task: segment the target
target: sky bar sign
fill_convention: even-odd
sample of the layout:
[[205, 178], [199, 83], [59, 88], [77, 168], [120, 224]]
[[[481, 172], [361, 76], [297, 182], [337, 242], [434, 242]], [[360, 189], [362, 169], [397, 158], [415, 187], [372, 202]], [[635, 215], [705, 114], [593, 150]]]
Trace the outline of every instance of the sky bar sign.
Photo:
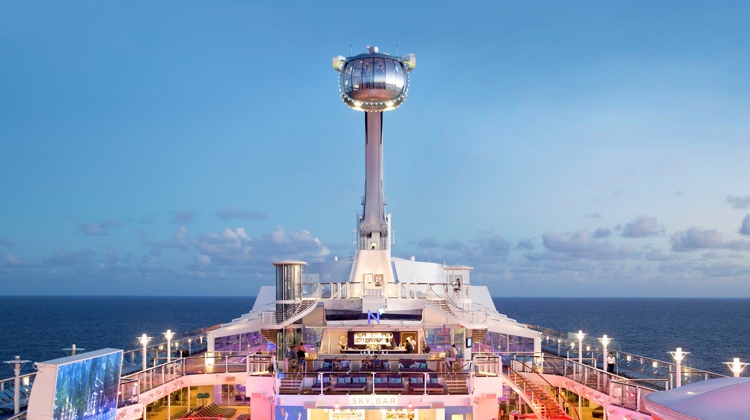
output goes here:
[[350, 406], [362, 407], [389, 406], [399, 406], [399, 397], [394, 395], [369, 395], [367, 396], [350, 396], [349, 398]]

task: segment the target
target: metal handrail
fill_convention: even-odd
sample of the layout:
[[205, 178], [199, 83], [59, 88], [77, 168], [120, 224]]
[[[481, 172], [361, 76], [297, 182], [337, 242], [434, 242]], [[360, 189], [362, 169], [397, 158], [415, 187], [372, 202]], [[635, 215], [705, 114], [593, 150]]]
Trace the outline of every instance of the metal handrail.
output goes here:
[[[656, 379], [672, 378], [671, 387], [673, 384], [677, 364], [670, 362], [625, 352], [608, 347], [608, 351], [612, 351], [616, 358], [618, 366], [625, 365], [631, 367], [635, 373], [652, 376]], [[529, 324], [525, 324], [530, 328], [543, 333], [542, 340], [543, 349], [546, 343], [550, 348], [558, 348], [558, 338], [565, 347], [571, 344], [577, 345], [579, 340], [568, 340], [567, 334], [552, 329]], [[729, 377], [725, 375], [689, 367], [682, 364], [681, 369], [683, 376], [682, 384], [697, 382], [702, 380]], [[590, 340], [587, 344], [584, 339], [584, 344], [592, 349], [581, 352], [588, 355], [601, 361], [603, 348]], [[563, 349], [568, 355], [577, 354], [577, 350], [573, 352]], [[547, 351], [551, 353], [557, 352]]]
[[[524, 361], [518, 360], [524, 368], [530, 370], [524, 370], [524, 374], [530, 372], [535, 374], [555, 392], [555, 397], [557, 398], [561, 397], [557, 387], [553, 386], [546, 378], [537, 372], [534, 371], [533, 366], [529, 366]], [[573, 410], [575, 412], [576, 418], [581, 419], [581, 416], [574, 404], [571, 404], [563, 397], [565, 401]]]
[[[550, 417], [546, 410], [546, 408], [542, 402], [541, 404], [541, 397], [537, 396], [537, 392], [529, 386], [530, 381], [528, 381], [511, 367], [508, 366], [509, 371], [514, 377], [507, 376], [509, 382], [516, 386], [520, 392], [518, 392], [519, 396], [524, 399], [528, 398], [534, 410], [545, 419], [550, 419]], [[531, 398], [527, 394], [527, 387], [531, 394]], [[516, 380], [520, 380], [522, 388]]]

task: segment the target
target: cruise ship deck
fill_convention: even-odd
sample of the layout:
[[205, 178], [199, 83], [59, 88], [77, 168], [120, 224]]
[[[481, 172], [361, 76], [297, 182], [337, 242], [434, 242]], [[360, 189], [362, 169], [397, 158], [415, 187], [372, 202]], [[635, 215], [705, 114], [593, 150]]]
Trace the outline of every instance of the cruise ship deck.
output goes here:
[[[5, 419], [94, 419], [98, 420], [173, 419], [378, 420], [596, 419], [653, 419], [645, 402], [651, 394], [720, 376], [679, 366], [679, 348], [673, 364], [608, 349], [609, 339], [557, 332], [526, 325], [497, 312], [487, 286], [472, 284], [472, 267], [392, 257], [391, 215], [386, 213], [382, 172], [384, 113], [400, 107], [405, 101], [417, 57], [411, 54], [396, 58], [371, 47], [365, 54], [332, 58], [333, 67], [338, 73], [341, 99], [349, 107], [364, 114], [365, 193], [356, 227], [356, 249], [351, 257], [320, 262], [285, 260], [275, 262], [275, 285], [262, 287], [251, 311], [198, 337], [178, 337], [168, 329], [161, 344], [146, 335], [139, 338], [142, 348], [132, 350], [104, 349], [39, 363], [35, 374], [20, 376], [0, 382], [0, 408]], [[612, 373], [605, 370], [607, 350], [614, 351], [618, 369]]]

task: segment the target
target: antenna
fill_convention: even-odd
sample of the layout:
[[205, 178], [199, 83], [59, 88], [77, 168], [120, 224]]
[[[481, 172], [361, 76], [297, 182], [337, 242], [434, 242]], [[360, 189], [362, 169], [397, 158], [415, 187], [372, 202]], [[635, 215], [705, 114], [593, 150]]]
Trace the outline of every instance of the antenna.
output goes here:
[[398, 52], [398, 48], [399, 44], [396, 44], [396, 57], [400, 56], [399, 55]]
[[350, 43], [350, 58], [352, 55], [352, 45], [354, 45]]

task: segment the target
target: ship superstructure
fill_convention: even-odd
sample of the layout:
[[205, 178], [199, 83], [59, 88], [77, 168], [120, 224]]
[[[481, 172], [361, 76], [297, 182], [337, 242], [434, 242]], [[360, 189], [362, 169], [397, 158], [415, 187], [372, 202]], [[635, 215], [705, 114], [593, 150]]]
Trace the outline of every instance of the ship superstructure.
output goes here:
[[[623, 370], [607, 372], [608, 337], [598, 340], [601, 346], [585, 344], [585, 334], [565, 335], [524, 325], [497, 312], [487, 287], [471, 283], [472, 266], [439, 264], [391, 256], [391, 216], [386, 213], [383, 189], [383, 113], [403, 105], [409, 89], [409, 74], [417, 66], [414, 54], [396, 58], [369, 47], [365, 54], [333, 58], [333, 67], [339, 74], [340, 96], [348, 107], [365, 113], [365, 192], [357, 222], [356, 248], [352, 257], [320, 262], [285, 260], [275, 262], [275, 284], [261, 287], [251, 312], [195, 337], [177, 337], [168, 329], [165, 344], [144, 335], [138, 339], [143, 349], [125, 352], [113, 348], [78, 355], [74, 345], [70, 357], [38, 364], [38, 374], [16, 376], [11, 388], [10, 381], [0, 381], [0, 410], [17, 412], [5, 418], [43, 420], [56, 418], [131, 419], [222, 418], [292, 420], [457, 420], [538, 418], [543, 419], [652, 419], [647, 406], [667, 412], [662, 399], [648, 397], [655, 392], [717, 376], [693, 370], [683, 370], [678, 359], [672, 364], [623, 353], [610, 347]], [[15, 360], [16, 367], [27, 361]]]
[[[365, 192], [362, 212], [357, 221], [357, 248], [352, 258], [322, 262], [276, 261], [276, 287], [263, 287], [252, 313], [209, 333], [209, 352], [241, 350], [230, 343], [243, 342], [242, 336], [259, 331], [275, 344], [275, 357], [288, 371], [290, 350], [303, 343], [308, 354], [298, 376], [285, 380], [302, 391], [274, 395], [269, 411], [303, 409], [310, 398], [307, 392], [324, 391], [315, 396], [315, 410], [354, 409], [379, 415], [383, 406], [379, 398], [386, 396], [390, 410], [420, 410], [422, 418], [443, 418], [446, 414], [465, 416], [480, 412], [497, 413], [497, 392], [485, 392], [481, 399], [474, 389], [482, 381], [481, 389], [503, 389], [499, 376], [472, 379], [474, 343], [491, 340], [497, 351], [518, 351], [530, 354], [541, 351], [540, 333], [495, 312], [487, 287], [472, 285], [470, 266], [453, 266], [393, 257], [391, 251], [391, 217], [386, 213], [383, 190], [383, 114], [402, 105], [408, 92], [409, 74], [416, 66], [415, 54], [395, 57], [379, 52], [377, 47], [368, 47], [367, 53], [349, 57], [334, 57], [333, 66], [339, 74], [340, 95], [348, 107], [365, 113]], [[357, 390], [375, 398], [367, 399], [342, 397], [335, 380], [331, 386], [318, 387], [331, 375], [341, 378], [334, 369], [326, 372], [326, 361], [333, 363], [346, 356], [351, 365], [344, 380], [365, 380]], [[362, 364], [376, 355], [382, 366], [377, 370], [363, 369]], [[257, 384], [247, 383], [249, 391], [269, 396], [260, 379]], [[394, 386], [384, 393], [385, 388], [377, 386], [381, 380], [396, 380], [403, 389]], [[411, 380], [417, 380], [429, 389], [425, 395]], [[447, 365], [445, 360], [455, 346], [457, 356]], [[497, 372], [499, 358], [486, 361], [495, 365], [491, 370]]]

